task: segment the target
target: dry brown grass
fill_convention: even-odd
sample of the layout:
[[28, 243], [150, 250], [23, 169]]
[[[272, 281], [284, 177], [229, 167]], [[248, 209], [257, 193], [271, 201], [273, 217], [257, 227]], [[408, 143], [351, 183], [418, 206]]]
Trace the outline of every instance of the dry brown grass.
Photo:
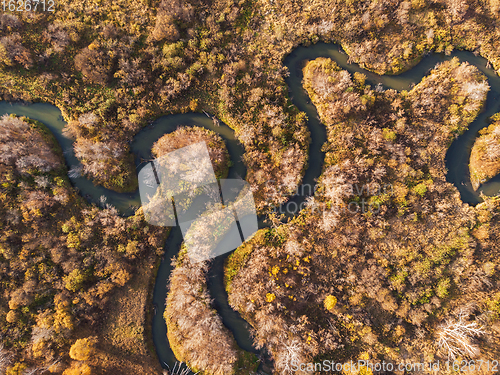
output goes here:
[[160, 374], [162, 370], [154, 354], [148, 349], [150, 337], [145, 329], [150, 322], [148, 311], [151, 307], [150, 298], [151, 285], [155, 277], [155, 256], [143, 260], [137, 272], [128, 284], [117, 291], [109, 301], [106, 320], [103, 326], [103, 331], [99, 333], [100, 339], [100, 350], [92, 362], [97, 367], [105, 374], [129, 374], [133, 375], [140, 374]]

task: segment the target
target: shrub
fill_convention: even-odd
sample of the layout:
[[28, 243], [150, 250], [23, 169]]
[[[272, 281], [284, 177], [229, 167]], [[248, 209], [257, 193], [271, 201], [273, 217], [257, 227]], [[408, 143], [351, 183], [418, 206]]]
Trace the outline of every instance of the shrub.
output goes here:
[[337, 299], [335, 296], [329, 295], [325, 298], [324, 302], [324, 306], [327, 310], [331, 311], [336, 305], [337, 303]]

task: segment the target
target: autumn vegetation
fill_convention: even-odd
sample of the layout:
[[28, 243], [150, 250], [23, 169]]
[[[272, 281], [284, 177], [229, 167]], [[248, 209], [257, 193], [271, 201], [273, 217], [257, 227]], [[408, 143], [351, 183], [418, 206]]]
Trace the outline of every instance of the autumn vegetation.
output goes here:
[[[208, 261], [194, 262], [184, 245], [177, 258], [173, 263], [175, 267], [171, 274], [169, 283], [170, 289], [166, 302], [165, 318], [169, 343], [177, 359], [188, 364], [194, 370], [206, 374], [222, 375], [231, 374], [249, 374], [255, 369], [258, 362], [254, 355], [239, 349], [231, 333], [223, 324], [221, 319], [212, 305], [211, 298], [207, 288], [207, 275], [210, 265]], [[229, 169], [229, 154], [221, 137], [214, 132], [200, 127], [180, 127], [173, 132], [163, 136], [152, 146], [152, 152], [155, 157], [159, 158], [177, 149], [201, 142], [206, 144], [215, 174], [218, 179], [226, 177]], [[216, 230], [204, 228], [201, 230], [189, 230], [196, 235], [215, 235]], [[202, 243], [213, 243], [216, 239], [209, 238], [195, 239]], [[214, 220], [211, 216], [209, 225], [217, 223], [221, 220]], [[176, 202], [178, 212], [181, 203]], [[185, 238], [186, 243], [194, 242]], [[196, 225], [202, 225], [197, 220]]]
[[[291, 360], [349, 359], [427, 360], [456, 357], [498, 359], [500, 296], [498, 281], [499, 201], [493, 197], [472, 208], [461, 201], [457, 189], [446, 181], [445, 154], [452, 140], [464, 132], [481, 109], [490, 86], [475, 67], [455, 60], [439, 65], [411, 90], [399, 92], [368, 87], [362, 74], [351, 75], [326, 58], [309, 62], [303, 71], [304, 85], [327, 131], [326, 156], [318, 190], [303, 212], [287, 224], [270, 215], [271, 225], [237, 250], [225, 266], [230, 303], [253, 325], [256, 344], [272, 353], [276, 372], [285, 373]], [[302, 0], [182, 0], [108, 1], [85, 0], [61, 2], [55, 12], [3, 12], [0, 16], [0, 98], [10, 101], [47, 102], [60, 107], [84, 174], [96, 183], [123, 193], [137, 189], [137, 177], [129, 144], [140, 129], [162, 114], [206, 111], [229, 125], [244, 146], [247, 175], [260, 212], [285, 201], [298, 186], [307, 167], [309, 140], [306, 116], [291, 103], [285, 81], [289, 71], [283, 65], [284, 57], [296, 47], [324, 41], [340, 43], [350, 61], [380, 74], [396, 74], [414, 66], [426, 53], [464, 49], [484, 57], [500, 73], [500, 0]], [[144, 348], [145, 307], [158, 253], [162, 253], [166, 231], [147, 225], [141, 210], [125, 219], [112, 207], [88, 205], [71, 187], [59, 147], [44, 126], [28, 119], [1, 117], [0, 126], [0, 373], [17, 374], [50, 371], [57, 374], [122, 373], [155, 373], [154, 356]], [[243, 355], [211, 306], [206, 284], [207, 264], [191, 264], [179, 256], [172, 276], [168, 310], [169, 338], [176, 355], [207, 374], [239, 372]], [[496, 119], [481, 135], [472, 151], [470, 170], [475, 188], [498, 172]], [[198, 139], [211, 142], [211, 158], [221, 161], [220, 176], [226, 174], [227, 155], [216, 135], [199, 130], [183, 128], [158, 140], [153, 151], [158, 155]], [[345, 208], [366, 206], [367, 210], [354, 213]]]
[[453, 59], [438, 66], [410, 91], [377, 90], [365, 85], [363, 75], [352, 76], [329, 59], [319, 58], [305, 65], [303, 84], [327, 129], [328, 141], [324, 146], [326, 157], [318, 191], [308, 203], [308, 207], [288, 223], [280, 225], [277, 217], [270, 229], [262, 229], [254, 238], [231, 255], [226, 265], [226, 280], [230, 303], [252, 324], [257, 344], [268, 349], [274, 358], [276, 372], [289, 373], [290, 361], [309, 362], [329, 358], [348, 362], [353, 359], [393, 362], [462, 358], [491, 359], [498, 355], [498, 314], [497, 251], [499, 202], [497, 198], [488, 198], [475, 208], [462, 203], [455, 187], [446, 181], [444, 157], [450, 142], [465, 130], [482, 108], [489, 86], [476, 68]]
[[142, 259], [155, 259], [157, 254], [161, 254], [166, 230], [148, 226], [140, 211], [128, 218], [122, 218], [112, 206], [100, 208], [86, 204], [70, 185], [60, 149], [52, 135], [42, 124], [23, 118], [4, 116], [0, 120], [2, 131], [0, 138], [1, 155], [0, 162], [1, 194], [0, 280], [2, 288], [0, 310], [0, 329], [4, 350], [9, 352], [9, 360], [0, 366], [3, 371], [19, 367], [63, 371], [69, 364], [67, 354], [79, 363], [72, 364], [65, 374], [85, 373], [80, 367], [90, 367], [90, 346], [98, 343], [96, 338], [82, 342], [78, 336], [93, 330], [97, 331], [107, 320], [101, 313], [111, 308], [108, 304], [115, 291], [126, 285], [137, 270]]

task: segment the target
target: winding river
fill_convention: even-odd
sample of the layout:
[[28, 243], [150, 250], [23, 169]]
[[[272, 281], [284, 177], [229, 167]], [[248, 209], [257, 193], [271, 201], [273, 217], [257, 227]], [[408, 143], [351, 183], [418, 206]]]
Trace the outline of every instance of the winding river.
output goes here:
[[[397, 76], [381, 76], [363, 69], [357, 65], [347, 63], [347, 56], [337, 44], [318, 43], [312, 46], [296, 48], [284, 61], [290, 72], [286, 80], [292, 102], [308, 116], [308, 125], [311, 135], [309, 155], [309, 165], [302, 182], [312, 187], [316, 179], [320, 176], [324, 155], [321, 151], [321, 146], [326, 140], [326, 131], [301, 84], [304, 61], [322, 57], [328, 57], [337, 62], [340, 67], [352, 73], [361, 72], [367, 76], [367, 83], [373, 86], [380, 84], [385, 88], [400, 90], [407, 90], [417, 83], [438, 63], [450, 59], [455, 56], [476, 66], [487, 78], [491, 87], [484, 110], [479, 115], [466, 132], [454, 141], [448, 151], [446, 156], [447, 180], [455, 185], [459, 191], [464, 202], [474, 205], [481, 201], [479, 194], [472, 189], [468, 173], [468, 164], [471, 148], [479, 130], [488, 125], [487, 119], [496, 112], [500, 112], [500, 79], [492, 69], [486, 67], [488, 61], [469, 52], [456, 51], [449, 56], [441, 54], [431, 54], [424, 57], [421, 62], [410, 70]], [[151, 158], [151, 148], [154, 142], [164, 134], [173, 131], [180, 125], [197, 125], [219, 133], [226, 143], [233, 165], [230, 169], [228, 178], [246, 177], [246, 169], [242, 161], [243, 147], [235, 138], [233, 131], [225, 124], [215, 125], [211, 119], [204, 115], [196, 113], [161, 116], [151, 125], [141, 130], [134, 139], [131, 148], [135, 156], [136, 166], [140, 168], [141, 160]], [[152, 322], [153, 339], [160, 364], [166, 368], [165, 364], [172, 366], [175, 360], [166, 336], [166, 327], [163, 317], [169, 277], [171, 270], [170, 259], [176, 255], [182, 241], [182, 236], [178, 228], [173, 228], [165, 244], [165, 254], [159, 268], [153, 293], [153, 303], [158, 307]], [[248, 324], [228, 305], [226, 292], [223, 283], [223, 264], [227, 254], [214, 259], [209, 275], [209, 290], [214, 300], [214, 304], [224, 323], [232, 332], [239, 346], [243, 349], [257, 353], [252, 344], [248, 329]], [[0, 114], [12, 113], [41, 121], [51, 130], [62, 147], [68, 168], [79, 165], [72, 148], [72, 140], [64, 136], [62, 129], [66, 125], [58, 108], [49, 104], [28, 104], [0, 102]], [[131, 215], [141, 204], [138, 190], [134, 193], [117, 193], [95, 185], [84, 177], [72, 177], [71, 182], [78, 191], [90, 201], [98, 203], [102, 196], [106, 197], [106, 202], [116, 207], [123, 216]], [[500, 191], [500, 174], [479, 188], [487, 195], [497, 195]], [[298, 205], [307, 197], [303, 196], [295, 196], [290, 200]], [[259, 228], [264, 225], [259, 221]]]

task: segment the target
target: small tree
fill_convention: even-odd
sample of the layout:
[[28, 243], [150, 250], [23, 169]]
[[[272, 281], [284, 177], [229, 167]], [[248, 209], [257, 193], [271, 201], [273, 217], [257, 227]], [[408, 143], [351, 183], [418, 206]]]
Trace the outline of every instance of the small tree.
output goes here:
[[22, 375], [24, 371], [28, 367], [24, 364], [25, 363], [17, 362], [11, 367], [7, 368], [5, 375]]
[[85, 274], [81, 271], [79, 269], [75, 269], [69, 274], [64, 278], [65, 285], [66, 289], [67, 289], [74, 292], [78, 291], [83, 285], [86, 279]]
[[63, 373], [63, 375], [91, 375], [92, 371], [91, 367], [84, 363], [74, 363], [70, 368], [66, 369]]
[[80, 361], [84, 361], [88, 360], [95, 350], [96, 339], [93, 337], [88, 337], [90, 338], [79, 339], [71, 346], [69, 354], [72, 359]]
[[335, 307], [337, 303], [337, 299], [335, 296], [329, 295], [325, 298], [324, 303], [324, 305], [327, 310], [330, 311]]

